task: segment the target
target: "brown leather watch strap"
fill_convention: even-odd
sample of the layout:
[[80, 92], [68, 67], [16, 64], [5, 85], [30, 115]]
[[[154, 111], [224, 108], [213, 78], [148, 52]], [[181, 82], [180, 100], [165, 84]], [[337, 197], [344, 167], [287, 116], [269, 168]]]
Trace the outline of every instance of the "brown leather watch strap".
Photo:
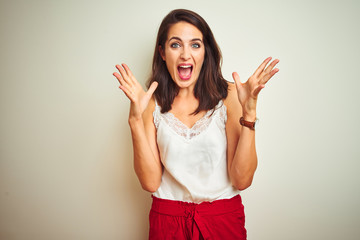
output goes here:
[[257, 122], [250, 122], [245, 120], [244, 117], [241, 117], [240, 120], [240, 124], [243, 126], [250, 128], [251, 130], [255, 130], [255, 123]]

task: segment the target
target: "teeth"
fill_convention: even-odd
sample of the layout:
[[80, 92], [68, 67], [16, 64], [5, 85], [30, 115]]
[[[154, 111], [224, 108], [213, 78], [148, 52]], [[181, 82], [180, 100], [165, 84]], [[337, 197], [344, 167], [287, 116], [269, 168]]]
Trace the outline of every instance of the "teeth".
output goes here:
[[180, 66], [178, 67], [185, 68], [190, 68], [192, 66], [190, 65], [182, 65], [184, 66]]

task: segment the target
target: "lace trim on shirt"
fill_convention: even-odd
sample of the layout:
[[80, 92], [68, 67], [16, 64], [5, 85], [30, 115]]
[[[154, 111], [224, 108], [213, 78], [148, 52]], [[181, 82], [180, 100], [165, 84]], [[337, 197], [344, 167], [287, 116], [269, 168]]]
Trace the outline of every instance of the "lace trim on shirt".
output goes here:
[[214, 109], [216, 110], [211, 110], [207, 111], [205, 115], [201, 118], [190, 128], [183, 123], [171, 113], [169, 112], [162, 114], [160, 111], [160, 106], [156, 105], [155, 110], [153, 114], [155, 127], [158, 128], [161, 120], [162, 120], [174, 131], [179, 135], [183, 137], [188, 140], [198, 135], [207, 129], [211, 122], [214, 117], [219, 117], [221, 121], [225, 125], [227, 118], [226, 107], [221, 100]]
[[160, 113], [161, 115], [160, 109], [160, 105], [159, 107], [156, 101], [155, 102], [156, 104], [155, 109], [153, 113], [154, 123], [157, 130], [160, 122]]

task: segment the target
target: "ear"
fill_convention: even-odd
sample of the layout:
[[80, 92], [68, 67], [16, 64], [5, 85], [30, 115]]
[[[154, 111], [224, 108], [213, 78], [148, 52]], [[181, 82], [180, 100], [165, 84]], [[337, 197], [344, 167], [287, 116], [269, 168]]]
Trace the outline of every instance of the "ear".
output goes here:
[[165, 61], [165, 53], [160, 44], [158, 49], [161, 57], [162, 57], [163, 61]]

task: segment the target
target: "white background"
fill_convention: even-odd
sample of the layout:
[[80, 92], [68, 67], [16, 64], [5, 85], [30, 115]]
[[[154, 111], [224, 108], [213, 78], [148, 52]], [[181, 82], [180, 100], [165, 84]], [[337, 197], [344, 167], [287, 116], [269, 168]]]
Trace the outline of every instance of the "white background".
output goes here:
[[162, 19], [173, 8], [186, 8], [198, 12], [210, 25], [223, 53], [223, 74], [230, 81], [232, 71], [238, 71], [242, 80], [246, 80], [263, 60], [269, 56], [280, 59], [280, 71], [261, 93], [258, 109], [260, 124], [256, 134], [259, 165], [252, 187], [242, 192], [247, 217], [246, 222], [249, 240], [360, 239], [360, 197], [359, 182], [360, 141], [359, 84], [360, 3], [356, 1], [213, 1], [106, 1], [1, 1], [0, 6], [0, 240], [91, 240], [146, 239], [148, 235], [148, 213], [151, 201], [150, 194], [142, 190], [133, 170], [131, 137], [127, 121], [129, 102], [118, 88], [118, 83], [112, 75], [116, 64], [124, 62], [130, 66], [140, 82], [144, 83], [149, 75], [157, 30]]

